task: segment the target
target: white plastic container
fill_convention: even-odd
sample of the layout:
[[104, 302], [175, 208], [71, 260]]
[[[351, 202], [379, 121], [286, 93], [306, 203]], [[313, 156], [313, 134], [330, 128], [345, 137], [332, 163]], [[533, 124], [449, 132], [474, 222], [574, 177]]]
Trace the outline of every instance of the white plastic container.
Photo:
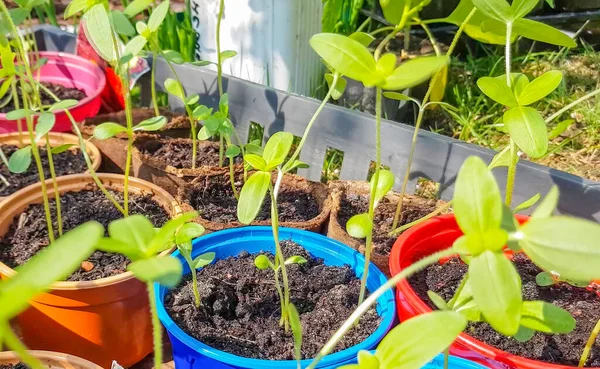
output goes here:
[[[312, 97], [322, 80], [323, 67], [317, 55], [310, 46], [309, 39], [313, 35], [321, 31], [322, 0], [225, 0], [225, 8], [221, 26], [221, 50], [235, 50], [239, 55], [224, 62], [223, 73], [286, 91]], [[191, 0], [192, 25], [197, 33], [196, 58], [217, 62], [216, 46], [216, 29], [219, 6], [219, 0]]]

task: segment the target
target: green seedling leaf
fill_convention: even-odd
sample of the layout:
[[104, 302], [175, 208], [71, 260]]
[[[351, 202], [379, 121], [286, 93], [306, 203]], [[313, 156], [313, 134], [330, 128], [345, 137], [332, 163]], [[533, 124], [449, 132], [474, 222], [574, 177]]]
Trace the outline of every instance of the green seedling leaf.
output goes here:
[[488, 77], [483, 77], [478, 80], [477, 84], [481, 91], [487, 96], [493, 100], [505, 106], [511, 107], [515, 107], [519, 105], [517, 100], [512, 90], [509, 88], [504, 79]]
[[270, 269], [268, 268], [274, 269], [274, 265], [273, 264], [266, 255], [261, 254], [256, 257], [254, 261], [256, 267], [261, 270], [265, 270]]
[[496, 154], [492, 160], [492, 161], [489, 166], [490, 169], [492, 169], [504, 166], [507, 167], [509, 166], [512, 158], [511, 157], [510, 146], [506, 146], [503, 150]]
[[555, 7], [555, 0], [546, 0], [546, 2], [550, 7], [554, 9]]
[[548, 136], [548, 140], [552, 140], [563, 134], [575, 121], [574, 119], [567, 119], [557, 124], [550, 132]]
[[7, 321], [17, 315], [29, 306], [29, 301], [39, 294], [47, 290], [56, 281], [62, 280], [71, 274], [80, 267], [82, 261], [87, 259], [93, 252], [97, 241], [104, 235], [104, 229], [100, 223], [94, 222], [88, 222], [68, 232], [38, 253], [22, 266], [18, 267], [16, 276], [0, 283], [2, 293], [0, 295], [0, 321]]
[[576, 327], [576, 321], [567, 311], [552, 304], [542, 301], [524, 301], [522, 306], [521, 321], [521, 325], [528, 328], [545, 333], [564, 334], [570, 333]]
[[449, 60], [447, 56], [431, 56], [429, 57], [421, 57], [404, 62], [387, 77], [382, 87], [387, 90], [403, 90], [407, 88], [413, 87], [426, 81], [433, 75], [446, 65], [448, 64]]
[[378, 204], [381, 199], [383, 199], [392, 188], [394, 186], [395, 178], [394, 174], [388, 170], [379, 170], [379, 177], [377, 185], [377, 188], [374, 188], [374, 175], [371, 179], [370, 184], [370, 192], [374, 197], [375, 204]]
[[511, 10], [515, 18], [522, 18], [528, 14], [539, 4], [539, 0], [514, 0], [511, 6]]
[[175, 96], [179, 98], [182, 102], [185, 101], [185, 96], [183, 91], [183, 87], [181, 85], [177, 80], [170, 78], [169, 78], [165, 80], [164, 85], [166, 91], [170, 94]]
[[527, 85], [520, 94], [518, 98], [519, 104], [524, 106], [532, 104], [546, 97], [558, 87], [562, 81], [563, 75], [561, 71], [549, 71], [538, 77]]
[[[403, 101], [414, 101], [414, 99], [404, 94], [396, 92], [385, 92], [383, 93], [384, 97], [394, 100]], [[421, 103], [417, 104], [420, 105], [420, 104]]]
[[226, 61], [228, 59], [235, 57], [237, 54], [237, 52], [233, 50], [224, 50], [226, 51], [222, 51], [220, 55], [221, 55], [221, 61], [222, 63]]
[[183, 225], [179, 229], [176, 234], [176, 239], [175, 244], [181, 244], [189, 242], [199, 237], [204, 234], [205, 228], [201, 225], [197, 223], [187, 223]]
[[326, 75], [325, 73], [325, 78], [329, 87], [331, 91], [331, 95], [332, 99], [336, 100], [336, 101], [340, 99], [344, 93], [347, 83], [347, 82], [344, 78], [340, 76], [337, 80], [335, 86], [332, 87], [333, 82], [334, 78], [333, 74], [327, 73]]
[[138, 35], [131, 39], [126, 45], [124, 51], [124, 55], [128, 55], [137, 56], [142, 50], [145, 46], [147, 42], [146, 38], [143, 37]]
[[62, 144], [64, 145], [57, 146], [51, 149], [51, 153], [55, 155], [62, 153], [68, 150], [72, 147], [76, 146], [78, 145], [72, 144]]
[[429, 290], [427, 293], [429, 298], [433, 303], [439, 310], [450, 310], [445, 300], [438, 294], [433, 291]]
[[134, 215], [111, 222], [108, 227], [108, 233], [111, 238], [136, 247], [139, 250], [143, 252], [147, 249], [155, 234], [154, 227], [150, 221], [145, 217], [141, 215]]
[[193, 117], [197, 120], [204, 120], [211, 116], [212, 114], [213, 109], [208, 107], [204, 105], [199, 105], [201, 106], [196, 107], [193, 112]]
[[[13, 81], [15, 77], [13, 76], [8, 77], [10, 78], [6, 78], [1, 82], [0, 89], [0, 99], [2, 99], [4, 98], [11, 87]], [[1, 70], [0, 70], [1, 73], [3, 71]], [[0, 78], [2, 78], [1, 75]]]
[[454, 209], [457, 221], [462, 231], [466, 234], [472, 233], [483, 234], [487, 231], [497, 229], [500, 227], [502, 216], [502, 200], [500, 195], [500, 191], [494, 177], [483, 161], [477, 157], [469, 157], [464, 163], [459, 172], [456, 183], [454, 197]]
[[152, 282], [156, 282], [165, 287], [174, 287], [178, 285], [182, 277], [183, 267], [177, 259], [169, 257], [154, 257], [152, 258], [135, 261], [128, 265], [127, 270], [133, 273], [136, 278], [141, 281], [147, 283]]
[[[505, 34], [489, 33], [484, 32], [481, 28], [482, 23], [490, 19], [490, 18], [480, 11], [478, 9], [465, 25], [464, 28], [465, 33], [470, 37], [481, 42], [485, 43], [503, 45], [505, 44]], [[459, 27], [465, 23], [467, 17], [471, 12], [473, 10], [474, 6], [471, 0], [461, 0], [459, 4], [455, 9], [444, 21], [450, 23], [454, 24]]]
[[76, 100], [72, 99], [65, 99], [67, 100], [62, 100], [51, 105], [49, 109], [48, 110], [52, 112], [66, 110], [74, 107], [80, 103]]
[[485, 319], [495, 330], [507, 336], [513, 336], [518, 332], [521, 316], [522, 297], [521, 292], [521, 279], [512, 262], [506, 258], [502, 252], [493, 252], [488, 250], [472, 258], [469, 267], [470, 282], [473, 296]]
[[566, 34], [559, 30], [543, 23], [528, 19], [519, 19], [514, 22], [513, 28], [514, 32], [519, 35], [529, 39], [564, 47], [573, 48], [577, 46], [576, 42]]
[[200, 98], [198, 94], [194, 94], [185, 98], [184, 103], [189, 106], [196, 104], [199, 100]]
[[542, 272], [537, 275], [536, 276], [536, 283], [537, 285], [542, 287], [546, 287], [554, 285], [557, 281], [553, 274], [549, 272]]
[[229, 101], [228, 94], [226, 93], [222, 94], [219, 101], [219, 111], [224, 115], [222, 116], [227, 117], [229, 112]]
[[512, 23], [516, 17], [513, 11], [508, 3], [504, 0], [472, 0], [475, 7], [487, 16], [493, 19], [500, 21], [504, 23]]
[[536, 109], [529, 107], [515, 107], [505, 112], [503, 117], [504, 123], [511, 137], [515, 142], [519, 148], [532, 158], [538, 158], [544, 156], [548, 149], [548, 142], [546, 125], [544, 119]]
[[546, 218], [550, 217], [555, 210], [558, 204], [559, 196], [559, 192], [558, 188], [555, 184], [550, 190], [544, 199], [533, 212], [532, 215], [533, 218]]
[[463, 254], [479, 255], [481, 253], [486, 250], [495, 251], [500, 251], [505, 246], [509, 236], [505, 230], [497, 228], [488, 230], [482, 233], [469, 233], [464, 235], [457, 239], [453, 245], [453, 247], [458, 253]]
[[28, 169], [31, 164], [31, 152], [32, 148], [30, 145], [19, 149], [11, 155], [9, 159], [8, 166], [10, 172], [18, 174], [23, 173]]
[[431, 313], [418, 316], [407, 320], [390, 331], [378, 346], [375, 355], [379, 362], [379, 368], [410, 369], [420, 369], [442, 351], [449, 347], [458, 336], [467, 326], [467, 320], [458, 313], [450, 311], [436, 311]]
[[170, 8], [170, 0], [164, 0], [153, 10], [149, 18], [148, 23], [148, 27], [151, 31], [153, 33], [157, 31], [164, 20]]
[[244, 159], [253, 169], [264, 171], [266, 168], [267, 164], [265, 160], [261, 157], [257, 155], [253, 154], [246, 154], [245, 158]]
[[67, 19], [78, 13], [83, 11], [94, 4], [94, 0], [74, 0], [70, 2], [69, 3], [66, 9], [65, 8], [64, 18]]
[[167, 118], [163, 116], [155, 116], [142, 121], [133, 128], [134, 131], [157, 131], [163, 128], [167, 123]]
[[379, 0], [385, 19], [389, 22], [397, 26], [401, 21], [404, 12], [406, 0]]
[[[503, 213], [502, 217], [501, 228], [509, 234], [514, 235], [517, 231], [519, 227], [519, 224], [515, 218], [514, 214], [511, 208], [507, 205], [503, 203]], [[517, 252], [521, 251], [518, 241], [513, 236], [508, 238], [507, 245], [511, 251]]]
[[379, 76], [383, 79], [385, 79], [391, 75], [396, 67], [397, 57], [394, 53], [387, 53], [382, 55], [380, 59], [376, 62], [376, 71]]
[[136, 23], [136, 30], [138, 33], [140, 35], [147, 39], [149, 39], [151, 36], [151, 31], [145, 23], [141, 21], [140, 21]]
[[10, 17], [15, 25], [19, 25], [23, 23], [30, 15], [31, 13], [31, 9], [27, 8], [13, 8], [15, 9], [10, 9], [9, 12]]
[[225, 153], [225, 156], [229, 158], [234, 158], [239, 155], [241, 154], [241, 150], [238, 146], [234, 145], [229, 145]]
[[473, 296], [470, 281], [467, 273], [461, 282], [463, 286], [458, 295], [455, 294], [451, 300], [448, 303], [449, 308], [465, 317], [468, 321], [477, 322], [482, 321], [481, 315], [481, 311], [475, 302]]
[[[511, 75], [512, 79], [512, 83], [515, 97], [516, 96], [520, 96], [525, 88], [529, 85], [530, 82], [528, 77], [524, 74], [520, 73], [512, 73]], [[501, 78], [505, 80], [505, 76], [502, 76], [498, 77], [495, 78]]]
[[215, 133], [211, 133], [206, 126], [204, 126], [199, 130], [197, 138], [202, 141], [210, 139], [214, 134]]
[[214, 261], [216, 254], [213, 252], [207, 252], [209, 253], [202, 254], [197, 257], [193, 260], [193, 265], [196, 270], [197, 270], [206, 266], [210, 264]]
[[23, 119], [34, 114], [34, 111], [33, 111], [29, 109], [19, 109], [8, 112], [6, 115], [6, 119], [11, 120], [16, 120]]
[[270, 172], [258, 171], [252, 174], [242, 188], [239, 199], [237, 213], [239, 221], [244, 224], [250, 224], [256, 217], [261, 207], [268, 189], [271, 183], [271, 176]]
[[108, 14], [103, 4], [96, 4], [89, 9], [83, 16], [84, 24], [84, 32], [91, 45], [98, 55], [111, 64], [117, 63], [117, 57], [114, 48], [112, 31], [113, 32]]
[[527, 342], [532, 339], [535, 333], [535, 331], [529, 328], [522, 326], [520, 326], [518, 331], [517, 334], [515, 334], [513, 338], [519, 342], [523, 343]]
[[309, 41], [312, 47], [321, 58], [335, 70], [341, 74], [350, 78], [363, 82], [371, 82], [375, 77], [374, 75], [376, 67], [375, 61], [368, 49], [359, 42], [343, 35], [328, 33], [315, 34]]
[[287, 314], [294, 339], [294, 347], [295, 357], [298, 363], [299, 368], [300, 366], [300, 361], [302, 358], [301, 352], [302, 342], [302, 327], [299, 315], [297, 310], [293, 303], [289, 303], [287, 306], [288, 314]]
[[375, 40], [375, 37], [367, 33], [363, 32], [355, 32], [348, 36], [350, 38], [358, 42], [364, 46], [367, 47]]
[[528, 209], [536, 204], [541, 198], [541, 194], [538, 193], [527, 200], [520, 204], [516, 207], [515, 208], [513, 212], [516, 213]]
[[135, 56], [133, 54], [129, 53], [128, 53], [119, 58], [118, 65], [125, 66], [133, 60]]
[[371, 217], [366, 213], [355, 215], [349, 219], [346, 225], [346, 229], [349, 235], [355, 238], [362, 239], [366, 238], [371, 231], [373, 226]]
[[189, 63], [195, 66], [199, 66], [200, 67], [209, 65], [214, 64], [213, 62], [205, 60], [201, 60], [193, 62]]
[[154, 235], [151, 240], [146, 251], [146, 256], [153, 256], [171, 247], [175, 240], [177, 231], [185, 224], [198, 216], [198, 212], [187, 212], [167, 222], [166, 224], [162, 226], [158, 232], [153, 232]]
[[163, 56], [172, 63], [180, 65], [185, 63], [185, 60], [182, 55], [178, 52], [174, 50], [164, 50], [163, 52]]
[[114, 26], [117, 34], [129, 37], [132, 37], [136, 35], [136, 31], [134, 27], [131, 23], [129, 19], [125, 15], [125, 14], [120, 11], [116, 10], [112, 10], [110, 14], [111, 19]]
[[266, 170], [268, 171], [273, 169], [283, 163], [289, 152], [293, 143], [294, 137], [290, 132], [277, 132], [268, 139], [263, 151], [263, 158], [266, 163]]
[[105, 140], [113, 137], [120, 133], [127, 132], [127, 128], [117, 123], [111, 122], [106, 122], [108, 123], [103, 123], [99, 125], [94, 128], [94, 138], [101, 140]]
[[297, 256], [292, 256], [286, 259], [284, 262], [285, 265], [299, 264], [303, 264], [307, 263], [307, 261], [304, 257], [296, 255]]
[[149, 7], [153, 2], [153, 0], [135, 0], [131, 2], [130, 2], [128, 6], [125, 8], [124, 13], [127, 17], [132, 18], [140, 13]]
[[549, 270], [559, 274], [562, 280], [566, 279], [578, 281], [585, 281], [600, 280], [600, 249], [597, 245], [597, 241], [600, 237], [600, 225], [592, 221], [562, 216], [545, 218], [531, 218], [520, 230], [521, 236], [520, 245], [533, 262], [544, 270]]
[[50, 112], [43, 112], [39, 115], [37, 124], [35, 128], [36, 135], [35, 138], [36, 141], [43, 137], [51, 131], [55, 124], [56, 119], [54, 114]]
[[293, 164], [291, 165], [289, 171], [293, 170], [297, 168], [301, 168], [303, 169], [311, 167], [306, 163], [299, 160], [295, 160]]
[[123, 255], [127, 257], [131, 260], [139, 260], [144, 258], [144, 253], [140, 250], [136, 244], [124, 242], [113, 238], [103, 238], [98, 241], [96, 247], [98, 250], [109, 253], [117, 253]]

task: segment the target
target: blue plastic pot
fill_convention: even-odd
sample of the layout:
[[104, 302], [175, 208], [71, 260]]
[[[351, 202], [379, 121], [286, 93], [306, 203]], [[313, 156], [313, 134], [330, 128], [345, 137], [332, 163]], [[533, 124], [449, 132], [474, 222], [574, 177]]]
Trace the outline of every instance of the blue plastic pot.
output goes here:
[[[164, 298], [167, 292], [166, 288], [156, 286], [157, 309], [160, 320], [167, 330], [172, 345], [173, 357], [177, 369], [235, 369], [240, 368], [263, 369], [297, 369], [297, 361], [274, 361], [244, 358], [212, 348], [185, 333], [170, 317], [164, 308]], [[216, 252], [216, 259], [222, 259], [232, 256], [236, 256], [243, 251], [258, 253], [262, 251], [275, 252], [271, 227], [260, 226], [231, 229], [212, 233], [201, 237], [193, 242], [193, 257], [208, 252]], [[280, 228], [280, 240], [291, 239], [301, 245], [311, 254], [324, 260], [325, 264], [335, 266], [349, 265], [360, 279], [363, 273], [364, 258], [361, 254], [341, 243], [316, 233], [288, 228]], [[389, 290], [378, 299], [377, 311], [383, 320], [377, 330], [363, 342], [345, 350], [327, 356], [319, 363], [318, 368], [335, 368], [356, 359], [357, 351], [373, 349], [392, 327], [395, 321], [396, 311], [393, 291]], [[367, 283], [368, 290], [373, 291], [385, 283], [388, 278], [371, 263]], [[172, 256], [178, 258], [184, 267], [184, 274], [190, 273], [189, 269], [179, 253], [175, 252]], [[305, 360], [300, 364], [305, 368], [311, 360]]]

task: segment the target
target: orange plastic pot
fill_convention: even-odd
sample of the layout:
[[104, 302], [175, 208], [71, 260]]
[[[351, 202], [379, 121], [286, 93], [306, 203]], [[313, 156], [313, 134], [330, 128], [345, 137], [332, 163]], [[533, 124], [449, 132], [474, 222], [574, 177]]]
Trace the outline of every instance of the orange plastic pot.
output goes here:
[[[101, 367], [87, 360], [71, 355], [47, 351], [40, 351], [32, 350], [27, 352], [39, 360], [43, 365], [51, 369], [102, 369]], [[21, 361], [14, 352], [10, 351], [0, 352], [0, 365], [12, 365], [17, 364]]]
[[[18, 317], [18, 323], [21, 329], [23, 340], [29, 348], [67, 353], [81, 357], [96, 363], [105, 368], [109, 368], [113, 360], [125, 367], [131, 366], [142, 359], [152, 351], [152, 330], [147, 292], [144, 284], [136, 280], [130, 272], [94, 281], [74, 282], [57, 282], [52, 287], [52, 291], [36, 297], [31, 303], [31, 307]], [[0, 238], [5, 235], [14, 218], [23, 212], [29, 204], [42, 202], [39, 183], [27, 187], [6, 198], [0, 206]], [[181, 213], [175, 199], [165, 191], [151, 183], [130, 177], [130, 193], [149, 194], [173, 217]], [[89, 173], [58, 177], [58, 186], [60, 193], [84, 190], [94, 187], [93, 180]], [[98, 174], [106, 188], [122, 192], [124, 176], [113, 174]], [[7, 279], [16, 274], [15, 270], [0, 262], [0, 276]]]
[[[76, 145], [68, 150], [75, 150], [79, 148], [79, 141], [78, 137], [72, 134], [50, 132], [48, 135], [51, 147], [55, 147], [66, 144], [71, 144]], [[15, 133], [0, 134], [0, 146], [5, 145], [12, 145], [20, 148], [30, 144], [31, 142], [28, 134], [15, 132]], [[86, 150], [90, 158], [94, 170], [98, 170], [101, 164], [101, 155], [99, 150], [96, 146], [89, 142], [86, 142]], [[46, 142], [45, 138], [42, 138], [36, 142], [38, 146], [45, 146]], [[2, 200], [6, 197], [0, 197], [0, 203]]]

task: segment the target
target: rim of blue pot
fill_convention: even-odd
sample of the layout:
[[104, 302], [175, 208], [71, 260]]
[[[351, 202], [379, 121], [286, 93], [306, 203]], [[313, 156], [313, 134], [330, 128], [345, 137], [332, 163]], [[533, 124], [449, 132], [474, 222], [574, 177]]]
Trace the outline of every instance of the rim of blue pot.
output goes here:
[[[268, 367], [277, 368], [283, 365], [296, 365], [296, 360], [273, 360], [246, 358], [218, 350], [203, 343], [184, 332], [171, 318], [164, 307], [164, 297], [168, 289], [155, 283], [155, 296], [157, 303], [157, 312], [161, 322], [168, 332], [184, 344], [200, 354], [220, 362], [230, 365], [252, 368], [257, 367]], [[318, 367], [344, 364], [355, 357], [362, 350], [369, 350], [375, 347], [393, 326], [395, 322], [396, 310], [393, 288], [378, 298], [377, 306], [384, 306], [387, 310], [385, 316], [379, 315], [382, 319], [377, 329], [362, 342], [346, 349], [326, 356], [320, 361]], [[364, 265], [364, 256], [357, 251], [342, 243], [317, 233], [284, 227], [279, 227], [279, 240], [291, 239], [302, 245], [303, 240], [317, 241], [322, 246], [324, 251], [334, 256], [339, 253], [326, 246], [341, 247], [344, 252], [356, 259], [358, 266]], [[226, 246], [228, 239], [232, 242], [239, 242], [239, 238], [231, 237], [236, 235], [244, 238], [248, 238], [261, 236], [268, 237], [267, 232], [272, 237], [272, 228], [268, 226], [251, 226], [224, 230], [204, 235], [193, 241], [194, 253], [199, 242], [203, 243], [203, 247], [199, 250], [217, 245]], [[383, 285], [388, 279], [371, 261], [369, 268], [369, 279], [378, 278], [379, 285]], [[308, 366], [314, 359], [305, 359], [300, 362], [302, 367]], [[176, 258], [183, 263], [183, 259], [177, 250], [170, 257]], [[362, 275], [357, 273], [358, 278]]]

